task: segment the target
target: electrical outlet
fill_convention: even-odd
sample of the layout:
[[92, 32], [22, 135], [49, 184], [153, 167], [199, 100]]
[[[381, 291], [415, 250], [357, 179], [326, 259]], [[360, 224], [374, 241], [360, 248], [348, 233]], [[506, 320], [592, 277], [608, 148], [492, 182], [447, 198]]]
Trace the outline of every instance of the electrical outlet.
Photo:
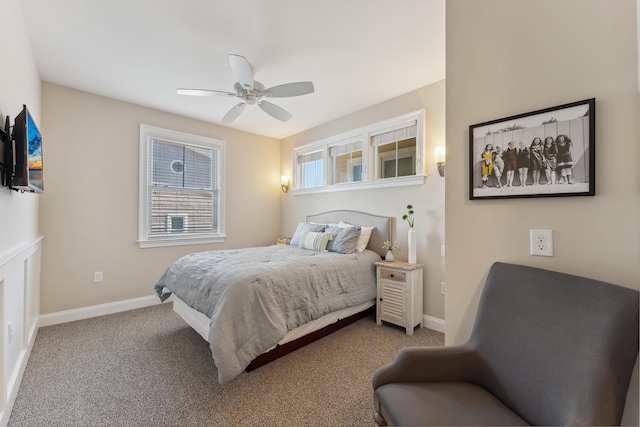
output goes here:
[[94, 272], [94, 283], [99, 283], [103, 282], [103, 272], [99, 271], [101, 272]]
[[446, 286], [445, 282], [441, 282], [441, 286], [440, 291], [443, 296], [444, 294], [445, 296]]
[[534, 256], [553, 256], [553, 234], [552, 230], [540, 230], [530, 229], [530, 254]]

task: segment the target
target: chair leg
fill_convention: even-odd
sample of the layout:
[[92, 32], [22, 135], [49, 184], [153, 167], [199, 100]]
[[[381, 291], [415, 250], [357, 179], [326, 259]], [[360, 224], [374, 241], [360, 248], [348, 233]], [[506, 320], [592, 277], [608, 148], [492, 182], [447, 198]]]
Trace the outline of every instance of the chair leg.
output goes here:
[[382, 427], [387, 426], [386, 420], [384, 418], [379, 412], [375, 411], [374, 414], [374, 419], [376, 426], [378, 426]]

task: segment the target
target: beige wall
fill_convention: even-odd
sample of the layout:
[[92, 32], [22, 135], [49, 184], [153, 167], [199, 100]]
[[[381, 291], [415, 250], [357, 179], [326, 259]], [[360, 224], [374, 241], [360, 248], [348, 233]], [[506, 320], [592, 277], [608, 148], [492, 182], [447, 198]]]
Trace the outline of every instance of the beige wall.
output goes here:
[[397, 258], [406, 260], [408, 224], [401, 219], [407, 204], [412, 204], [416, 210], [415, 227], [417, 234], [417, 260], [425, 264], [424, 313], [438, 319], [444, 319], [444, 296], [440, 294], [440, 282], [444, 280], [443, 261], [440, 255], [440, 247], [444, 242], [444, 179], [439, 176], [433, 158], [435, 146], [444, 144], [444, 125], [445, 81], [436, 83], [323, 125], [285, 139], [282, 145], [282, 173], [292, 177], [293, 148], [420, 109], [425, 109], [426, 157], [426, 181], [425, 185], [368, 190], [360, 190], [308, 195], [295, 195], [290, 192], [282, 198], [281, 233], [290, 236], [298, 223], [307, 215], [337, 209], [349, 209], [395, 217], [393, 232], [403, 250]]
[[[278, 140], [238, 131], [44, 82], [42, 100], [43, 117], [42, 131], [47, 143], [45, 180], [46, 192], [41, 199], [40, 224], [45, 238], [43, 242], [41, 312], [48, 313], [152, 295], [154, 284], [169, 264], [182, 255], [196, 251], [269, 244], [277, 239], [280, 213], [280, 144]], [[225, 140], [226, 144], [226, 223], [227, 241], [222, 244], [140, 249], [136, 242], [138, 233], [139, 131], [139, 123]], [[94, 271], [104, 271], [104, 283], [93, 284]]]
[[[639, 260], [640, 178], [638, 163], [640, 156], [637, 25], [636, 0], [520, 0], [448, 0], [446, 12], [447, 68], [446, 96], [447, 136], [446, 229], [447, 256], [446, 344], [463, 343], [470, 334], [486, 273], [494, 261], [519, 263], [608, 281], [630, 288], [639, 289]], [[468, 125], [592, 97], [596, 97], [596, 197], [478, 201], [468, 201]], [[530, 228], [554, 229], [554, 257], [533, 257], [528, 254]], [[623, 420], [624, 425], [638, 425], [638, 376], [636, 367]]]
[[[606, 1], [602, 0], [531, 0], [514, 2], [510, 0], [484, 0], [480, 2], [449, 0], [447, 4], [447, 149], [446, 214], [448, 296], [446, 302], [446, 341], [450, 344], [463, 342], [469, 335], [484, 277], [491, 263], [498, 260], [525, 264], [594, 278], [637, 289], [639, 277], [639, 158], [636, 25], [635, 0]], [[468, 201], [468, 125], [591, 97], [596, 97], [596, 196], [566, 198], [477, 201]], [[533, 257], [528, 254], [530, 228], [554, 229], [554, 257]]]

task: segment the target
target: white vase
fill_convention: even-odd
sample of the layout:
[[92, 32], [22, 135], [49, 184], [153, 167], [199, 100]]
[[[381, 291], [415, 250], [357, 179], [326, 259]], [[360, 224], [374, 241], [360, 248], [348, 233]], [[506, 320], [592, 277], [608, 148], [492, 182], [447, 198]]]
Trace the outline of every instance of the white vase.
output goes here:
[[395, 259], [392, 251], [390, 250], [388, 250], [387, 254], [385, 256], [385, 261], [394, 261]]
[[410, 228], [408, 232], [408, 263], [416, 263], [416, 233], [414, 229]]

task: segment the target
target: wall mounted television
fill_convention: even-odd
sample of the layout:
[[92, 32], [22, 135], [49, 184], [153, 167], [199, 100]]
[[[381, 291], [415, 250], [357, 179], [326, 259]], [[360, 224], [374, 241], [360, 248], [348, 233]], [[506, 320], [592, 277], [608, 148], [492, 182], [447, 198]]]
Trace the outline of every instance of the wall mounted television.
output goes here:
[[40, 193], [44, 193], [43, 173], [42, 136], [25, 104], [22, 111], [16, 116], [12, 135], [13, 143], [13, 153], [14, 169], [10, 184], [13, 190], [26, 191]]
[[0, 127], [0, 186], [5, 187], [9, 186], [9, 178], [13, 170], [13, 163], [11, 151], [11, 144], [10, 121], [9, 116], [6, 116], [4, 127]]

